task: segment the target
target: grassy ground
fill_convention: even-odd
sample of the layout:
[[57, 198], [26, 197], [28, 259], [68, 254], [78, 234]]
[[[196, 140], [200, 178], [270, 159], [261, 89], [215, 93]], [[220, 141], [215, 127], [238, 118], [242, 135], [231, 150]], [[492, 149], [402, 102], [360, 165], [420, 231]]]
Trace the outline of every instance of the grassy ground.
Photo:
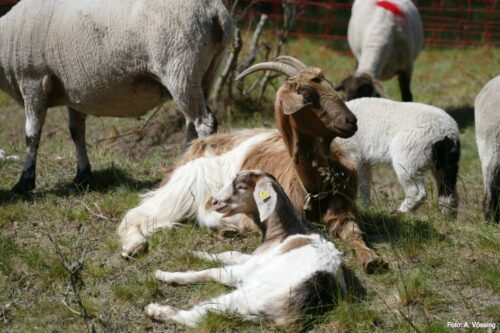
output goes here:
[[[0, 332], [77, 332], [86, 330], [85, 322], [68, 308], [78, 310], [73, 292], [67, 292], [69, 277], [48, 237], [52, 235], [66, 261], [77, 262], [83, 248], [88, 247], [82, 274], [81, 300], [99, 331], [184, 331], [183, 327], [151, 321], [144, 316], [142, 307], [153, 300], [182, 307], [224, 292], [226, 288], [213, 283], [174, 287], [157, 283], [151, 276], [155, 269], [176, 270], [210, 268], [210, 263], [192, 258], [180, 250], [194, 248], [213, 252], [236, 249], [249, 252], [258, 245], [258, 235], [253, 234], [234, 239], [223, 239], [190, 223], [171, 231], [157, 233], [151, 239], [148, 253], [128, 262], [121, 259], [115, 230], [124, 213], [139, 202], [139, 195], [159, 182], [164, 168], [171, 166], [179, 151], [182, 134], [172, 132], [171, 121], [182, 125], [182, 118], [171, 114], [161, 114], [153, 118], [142, 141], [136, 142], [144, 134], [128, 130], [141, 126], [145, 120], [88, 118], [88, 142], [96, 181], [82, 193], [70, 185], [76, 168], [75, 153], [66, 126], [67, 116], [61, 108], [49, 111], [44, 130], [39, 157], [37, 187], [32, 197], [27, 199], [12, 198], [8, 191], [16, 182], [22, 168], [21, 162], [0, 162]], [[375, 176], [374, 207], [361, 213], [368, 239], [390, 264], [390, 272], [368, 276], [356, 265], [353, 253], [341, 242], [335, 241], [345, 253], [345, 264], [356, 278], [350, 279], [359, 284], [350, 297], [305, 328], [317, 332], [457, 332], [446, 327], [448, 321], [500, 322], [500, 268], [499, 263], [500, 237], [498, 225], [483, 223], [480, 204], [482, 193], [480, 165], [475, 144], [473, 121], [473, 99], [485, 83], [499, 72], [500, 64], [500, 49], [478, 48], [472, 49], [425, 50], [417, 61], [413, 85], [414, 99], [444, 108], [458, 120], [462, 133], [462, 151], [459, 186], [461, 200], [457, 220], [444, 219], [436, 209], [434, 184], [428, 180], [429, 197], [425, 205], [415, 214], [402, 217], [390, 215], [404, 196], [390, 168], [378, 168]], [[288, 52], [322, 68], [333, 81], [338, 82], [352, 70], [354, 62], [347, 54], [335, 52], [313, 40], [292, 41]], [[0, 147], [10, 154], [22, 155], [24, 150], [23, 111], [0, 93]], [[273, 126], [271, 101], [266, 101], [263, 110], [239, 111], [238, 106], [224, 109], [219, 116], [225, 130], [238, 127]], [[250, 324], [236, 319], [210, 315], [195, 331], [264, 332], [277, 330], [264, 323]], [[397, 81], [383, 83], [389, 96], [399, 100]], [[129, 133], [114, 140], [103, 139]], [[68, 307], [63, 304], [66, 293]]]

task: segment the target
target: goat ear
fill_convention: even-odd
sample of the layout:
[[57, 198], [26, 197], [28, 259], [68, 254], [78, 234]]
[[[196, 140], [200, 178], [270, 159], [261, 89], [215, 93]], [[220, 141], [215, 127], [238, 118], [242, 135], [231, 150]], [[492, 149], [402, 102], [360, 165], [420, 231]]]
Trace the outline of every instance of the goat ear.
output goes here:
[[277, 199], [277, 194], [273, 187], [273, 185], [271, 181], [267, 179], [263, 179], [258, 181], [255, 187], [253, 195], [258, 209], [261, 222], [267, 219], [274, 211], [276, 207]]
[[280, 103], [282, 108], [285, 115], [291, 115], [297, 112], [302, 110], [307, 107], [313, 105], [310, 103], [304, 104], [304, 98], [302, 95], [290, 90], [280, 93]]

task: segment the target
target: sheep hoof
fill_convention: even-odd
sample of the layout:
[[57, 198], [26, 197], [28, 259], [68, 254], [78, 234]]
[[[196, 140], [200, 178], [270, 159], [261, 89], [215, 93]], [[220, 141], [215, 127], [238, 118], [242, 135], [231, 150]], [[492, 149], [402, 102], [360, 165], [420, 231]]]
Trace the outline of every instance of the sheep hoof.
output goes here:
[[76, 176], [73, 181], [74, 185], [79, 188], [83, 188], [89, 185], [93, 175], [91, 170], [90, 167], [89, 167], [82, 170], [78, 169], [77, 172]]
[[384, 272], [388, 270], [389, 269], [389, 265], [381, 258], [377, 256], [375, 257], [371, 257], [366, 260], [364, 264], [364, 269], [367, 274], [373, 274], [377, 272]]
[[22, 178], [11, 190], [13, 193], [21, 195], [25, 195], [31, 192], [35, 189], [35, 180], [34, 178], [26, 179]]

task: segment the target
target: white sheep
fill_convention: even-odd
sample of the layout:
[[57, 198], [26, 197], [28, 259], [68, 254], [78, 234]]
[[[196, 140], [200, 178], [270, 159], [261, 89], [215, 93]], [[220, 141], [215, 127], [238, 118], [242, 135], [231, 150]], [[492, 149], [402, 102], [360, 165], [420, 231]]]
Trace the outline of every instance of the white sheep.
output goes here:
[[0, 88], [25, 107], [27, 151], [23, 172], [19, 181], [13, 190], [22, 194], [35, 188], [35, 175], [37, 152], [47, 108], [58, 105], [67, 105], [69, 110], [69, 128], [78, 153], [76, 184], [86, 183], [92, 177], [85, 144], [85, 115], [137, 117], [171, 98], [185, 115], [187, 122], [187, 141], [199, 135], [206, 136], [216, 131], [217, 123], [206, 102], [209, 87], [225, 46], [232, 39], [232, 24], [230, 16], [221, 0], [87, 0], [83, 1], [65, 0], [23, 0], [0, 20]]
[[481, 160], [484, 188], [485, 193], [483, 201], [483, 206], [485, 219], [492, 219], [496, 221], [500, 221], [500, 76], [497, 76], [487, 83], [475, 99], [475, 120], [476, 138], [480, 160]]
[[367, 207], [370, 203], [370, 192], [372, 180], [371, 170], [374, 165], [384, 164], [392, 165], [406, 196], [399, 208], [400, 212], [407, 212], [417, 208], [427, 196], [424, 184], [424, 171], [431, 169], [437, 184], [438, 196], [438, 203], [444, 213], [454, 213], [457, 206], [457, 199], [456, 185], [460, 152], [460, 134], [456, 122], [444, 111], [438, 108], [420, 103], [400, 102], [379, 98], [361, 98], [345, 103], [358, 119], [358, 130], [353, 137], [345, 139], [337, 139], [355, 162], [358, 168], [359, 190], [362, 202]]
[[316, 311], [333, 302], [335, 298], [347, 292], [341, 265], [341, 254], [333, 243], [329, 241], [297, 211], [275, 178], [268, 174], [257, 170], [246, 170], [238, 173], [234, 180], [214, 195], [213, 203], [214, 209], [228, 217], [237, 214], [247, 214], [261, 230], [263, 235], [263, 243], [250, 255], [234, 251], [213, 255], [203, 252], [194, 252], [198, 257], [221, 262], [227, 266], [199, 271], [177, 272], [156, 271], [156, 279], [173, 284], [186, 284], [209, 281], [216, 281], [235, 288], [234, 291], [200, 303], [187, 310], [179, 310], [171, 306], [153, 303], [146, 306], [145, 310], [148, 315], [159, 320], [169, 320], [193, 327], [210, 311], [224, 314], [230, 312], [252, 321], [266, 320], [281, 326], [288, 326], [298, 322], [306, 313]]
[[372, 0], [358, 0], [354, 2], [348, 28], [348, 40], [351, 50], [357, 60], [357, 67], [354, 75], [347, 77], [337, 89], [346, 91], [347, 100], [363, 97], [379, 97], [384, 95], [382, 87], [377, 80], [388, 80], [397, 74], [403, 101], [412, 101], [413, 97], [410, 89], [410, 85], [413, 69], [413, 64], [423, 46], [423, 33], [422, 22], [418, 10], [411, 0], [392, 0], [388, 1]]

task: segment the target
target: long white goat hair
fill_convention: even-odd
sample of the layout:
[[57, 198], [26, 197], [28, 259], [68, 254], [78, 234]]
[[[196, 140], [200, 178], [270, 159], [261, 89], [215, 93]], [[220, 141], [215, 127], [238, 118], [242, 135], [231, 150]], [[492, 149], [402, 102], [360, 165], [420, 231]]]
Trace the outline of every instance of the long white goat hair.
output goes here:
[[204, 209], [205, 204], [216, 191], [229, 182], [239, 170], [249, 150], [263, 141], [277, 130], [264, 131], [256, 130], [256, 134], [228, 152], [218, 156], [211, 156], [210, 151], [207, 152], [208, 156], [195, 159], [176, 169], [167, 184], [143, 196], [140, 204], [126, 213], [118, 229], [118, 233], [123, 244], [128, 244], [130, 249], [135, 244], [134, 240], [141, 241], [160, 228], [170, 228], [189, 217], [195, 218], [200, 225], [211, 228], [220, 227], [222, 223], [226, 223], [237, 226], [239, 215], [222, 221], [222, 214]]

